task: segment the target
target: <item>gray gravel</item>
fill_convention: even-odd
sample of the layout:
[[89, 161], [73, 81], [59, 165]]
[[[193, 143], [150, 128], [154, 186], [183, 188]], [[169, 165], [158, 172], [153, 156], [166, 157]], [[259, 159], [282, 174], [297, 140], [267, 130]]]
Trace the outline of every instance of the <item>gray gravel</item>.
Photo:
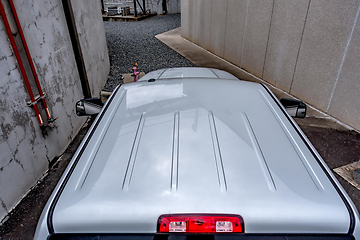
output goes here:
[[195, 65], [185, 58], [155, 38], [155, 36], [181, 26], [181, 15], [177, 14], [171, 15], [156, 16], [137, 22], [123, 22], [119, 21], [113, 22], [104, 22], [111, 66], [109, 77], [103, 91], [112, 91], [117, 85], [122, 83], [121, 78], [121, 73], [132, 73], [131, 68], [138, 62], [138, 71], [146, 73], [157, 69], [173, 67], [191, 67]]

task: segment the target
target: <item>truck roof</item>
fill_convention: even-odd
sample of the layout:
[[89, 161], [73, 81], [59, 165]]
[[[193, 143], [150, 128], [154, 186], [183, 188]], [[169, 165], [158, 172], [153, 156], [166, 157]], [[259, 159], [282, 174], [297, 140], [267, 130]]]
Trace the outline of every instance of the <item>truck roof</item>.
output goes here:
[[139, 82], [122, 85], [112, 97], [111, 101], [98, 117], [99, 122], [85, 148], [78, 157], [76, 164], [57, 202], [52, 215], [52, 221], [56, 232], [85, 232], [156, 233], [157, 219], [161, 214], [178, 213], [219, 213], [238, 214], [243, 217], [246, 233], [348, 233], [350, 221], [348, 210], [323, 169], [316, 154], [312, 151], [303, 135], [265, 86], [257, 83], [240, 81], [228, 73], [212, 69], [192, 69], [180, 68], [153, 72], [143, 77]]

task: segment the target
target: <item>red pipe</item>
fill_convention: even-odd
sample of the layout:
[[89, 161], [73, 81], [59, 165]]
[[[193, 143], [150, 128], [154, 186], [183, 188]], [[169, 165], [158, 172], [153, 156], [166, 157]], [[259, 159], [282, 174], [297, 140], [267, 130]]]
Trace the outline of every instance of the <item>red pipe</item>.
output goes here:
[[2, 4], [0, 0], [0, 12], [10, 41], [20, 69], [22, 75], [31, 100], [33, 106], [41, 128], [42, 126], [43, 128], [43, 122], [40, 114], [31, 88], [25, 70], [17, 47], [13, 36], [11, 30], [8, 20], [7, 20], [5, 12]]
[[32, 72], [35, 79], [38, 90], [43, 103], [46, 110], [47, 118], [51, 120], [51, 116], [46, 103], [45, 96], [42, 91], [42, 90], [32, 59], [23, 33], [15, 7], [12, 0], [9, 0], [10, 5], [13, 13], [16, 24], [22, 40], [27, 57], [28, 57]]

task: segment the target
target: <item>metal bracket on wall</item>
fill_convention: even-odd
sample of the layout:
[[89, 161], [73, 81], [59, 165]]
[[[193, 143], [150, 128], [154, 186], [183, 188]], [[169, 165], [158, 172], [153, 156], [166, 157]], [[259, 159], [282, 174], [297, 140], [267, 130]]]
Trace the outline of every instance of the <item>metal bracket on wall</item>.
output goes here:
[[27, 101], [27, 106], [29, 107], [33, 107], [33, 105], [34, 105], [44, 98], [45, 97], [45, 93], [42, 98], [39, 93], [38, 95], [34, 96], [35, 100], [33, 103], [30, 99], [30, 101]]
[[[26, 87], [30, 97], [30, 102], [26, 103], [30, 106], [34, 108], [36, 115], [37, 119], [38, 119], [43, 136], [47, 135], [46, 129], [49, 127], [53, 127], [53, 122], [59, 117], [52, 118], [45, 99], [45, 95], [42, 90], [41, 85], [36, 72], [27, 44], [15, 7], [12, 0], [8, 0], [12, 13], [13, 18], [15, 21], [18, 32], [21, 38], [21, 43], [15, 41], [11, 27], [2, 2], [0, 0], [0, 11], [8, 36], [20, 70], [22, 76]], [[29, 79], [24, 67], [23, 59], [21, 57], [19, 52], [19, 48], [24, 48], [26, 55], [26, 61], [29, 63], [37, 88], [39, 92], [39, 96], [34, 97], [33, 91], [30, 85]], [[45, 125], [43, 121], [37, 104], [41, 99], [46, 112], [48, 125]], [[20, 47], [18, 48], [17, 44], [20, 44]]]

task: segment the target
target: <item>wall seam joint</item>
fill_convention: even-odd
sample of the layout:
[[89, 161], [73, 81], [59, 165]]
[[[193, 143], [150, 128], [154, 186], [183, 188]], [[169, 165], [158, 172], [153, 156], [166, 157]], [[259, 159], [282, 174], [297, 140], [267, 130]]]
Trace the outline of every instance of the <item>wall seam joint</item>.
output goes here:
[[269, 26], [268, 36], [267, 41], [266, 49], [265, 50], [265, 54], [263, 66], [263, 70], [262, 73], [261, 78], [263, 78], [265, 70], [266, 60], [266, 59], [268, 52], [268, 48], [269, 44], [270, 36], [271, 29], [273, 16], [275, 5], [275, 0], [273, 0], [273, 3], [271, 15]]
[[300, 53], [301, 48], [304, 35], [306, 25], [309, 11], [311, 2], [311, 0], [309, 0], [308, 6], [305, 18], [303, 30], [301, 36], [299, 47], [296, 59], [293, 73], [291, 81], [291, 84], [289, 89], [289, 93], [291, 93], [292, 88], [295, 76], [297, 66]]
[[[226, 43], [226, 36], [227, 30], [226, 32], [227, 28], [227, 26], [228, 18], [226, 13], [225, 28], [224, 39], [224, 43], [223, 52], [222, 56], [225, 57], [225, 50], [226, 48], [225, 49]], [[228, 11], [229, 1], [227, 1], [226, 10], [227, 11]]]
[[328, 104], [327, 103], [326, 113], [328, 112], [337, 86], [342, 70], [345, 59], [347, 55], [349, 46], [352, 39], [353, 34], [358, 20], [360, 9], [360, 4], [359, 4], [356, 15], [355, 20], [350, 33], [344, 52], [339, 68], [334, 84], [332, 89]]
[[212, 11], [212, 1], [210, 1], [210, 37], [209, 44], [209, 48], [210, 50], [212, 45], [211, 42], [212, 37], [211, 34], [212, 36], [211, 24], [212, 14], [213, 16]]
[[242, 65], [242, 62], [244, 49], [244, 45], [246, 32], [247, 22], [248, 14], [249, 0], [247, 0], [246, 6], [245, 19], [244, 27], [244, 31], [242, 39], [242, 44], [241, 51], [240, 62], [239, 66], [241, 69]]

